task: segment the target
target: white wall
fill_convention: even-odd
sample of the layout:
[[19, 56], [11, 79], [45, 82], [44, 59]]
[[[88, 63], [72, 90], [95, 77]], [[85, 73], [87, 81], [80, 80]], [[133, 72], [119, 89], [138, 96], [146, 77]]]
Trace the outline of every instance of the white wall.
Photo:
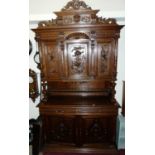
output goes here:
[[[34, 55], [36, 51], [36, 44], [34, 38], [34, 34], [31, 30], [32, 28], [36, 28], [37, 27], [37, 23], [42, 20], [51, 20], [49, 19], [56, 17], [53, 13], [54, 11], [58, 11], [62, 9], [66, 4], [69, 0], [30, 0], [29, 3], [29, 22], [30, 26], [29, 36], [32, 42], [33, 46], [33, 50], [31, 55], [29, 59], [30, 68], [37, 72], [38, 73], [40, 73], [36, 66], [37, 66], [33, 60]], [[106, 17], [111, 17], [116, 18], [119, 24], [124, 24], [124, 0], [85, 0], [86, 3], [94, 9], [100, 9], [100, 11], [99, 16]], [[119, 103], [122, 104], [122, 80], [125, 80], [125, 32], [125, 28], [123, 28], [121, 32], [121, 36], [119, 40], [119, 45], [118, 50], [119, 48], [118, 57], [117, 81], [116, 92], [116, 97]], [[38, 108], [36, 108], [36, 106], [39, 102], [39, 97], [34, 104], [30, 98], [29, 114], [29, 118], [37, 118], [39, 114]]]
[[[58, 11], [66, 5], [69, 0], [30, 0], [29, 3], [29, 13], [32, 14], [50, 14], [54, 11]], [[120, 11], [124, 11], [124, 0], [83, 0], [87, 3], [86, 4], [92, 7], [92, 9], [99, 9], [103, 11]]]

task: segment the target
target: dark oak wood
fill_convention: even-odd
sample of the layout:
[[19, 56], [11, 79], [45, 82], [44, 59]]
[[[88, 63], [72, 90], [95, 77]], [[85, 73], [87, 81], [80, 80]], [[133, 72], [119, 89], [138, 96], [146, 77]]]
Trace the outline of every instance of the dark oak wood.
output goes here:
[[[39, 105], [40, 114], [42, 121], [42, 141], [44, 146], [49, 146], [50, 150], [56, 151], [53, 145], [62, 146], [57, 144], [62, 143], [65, 145], [66, 150], [72, 150], [71, 144], [75, 148], [75, 152], [79, 150], [85, 150], [86, 152], [92, 149], [94, 152], [98, 152], [106, 144], [107, 148], [115, 145], [116, 118], [118, 113], [118, 105], [115, 96], [115, 85], [117, 69], [117, 52], [118, 40], [120, 35], [120, 31], [123, 26], [118, 25], [115, 19], [110, 19], [100, 18], [96, 15], [99, 10], [93, 10], [85, 4], [85, 2], [77, 0], [72, 0], [60, 11], [55, 13], [58, 17], [49, 21], [43, 21], [38, 24], [38, 28], [34, 29], [36, 40], [38, 43], [40, 58], [42, 93], [42, 99]], [[88, 147], [90, 149], [84, 149]]]
[[29, 97], [33, 100], [31, 101], [35, 102], [35, 100], [39, 95], [38, 86], [37, 79], [37, 75], [33, 70], [29, 69], [29, 79], [30, 77], [29, 86]]
[[102, 154], [115, 155], [119, 155], [119, 151], [115, 149], [115, 146], [114, 145], [104, 144], [100, 145], [102, 144], [89, 144], [82, 147], [76, 147], [72, 144], [68, 144], [68, 145], [62, 143], [59, 143], [55, 144], [46, 144], [43, 150], [45, 152], [49, 152], [60, 153], [58, 152], [63, 153], [61, 152], [66, 153], [89, 153]]

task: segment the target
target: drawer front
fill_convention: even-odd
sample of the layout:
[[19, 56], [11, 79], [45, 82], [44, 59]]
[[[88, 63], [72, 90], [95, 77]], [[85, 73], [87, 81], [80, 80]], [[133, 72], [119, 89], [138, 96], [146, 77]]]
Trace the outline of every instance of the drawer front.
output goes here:
[[104, 108], [92, 106], [93, 107], [61, 107], [63, 108], [58, 107], [42, 108], [40, 108], [40, 112], [41, 114], [52, 115], [97, 115], [108, 116], [106, 115], [110, 116], [117, 115], [118, 110], [117, 109], [117, 108], [104, 107]]

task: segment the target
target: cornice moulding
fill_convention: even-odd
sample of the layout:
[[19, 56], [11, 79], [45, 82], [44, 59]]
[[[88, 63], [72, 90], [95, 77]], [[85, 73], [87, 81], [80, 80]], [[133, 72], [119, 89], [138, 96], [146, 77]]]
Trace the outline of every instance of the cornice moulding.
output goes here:
[[[115, 18], [119, 24], [120, 22], [121, 24], [125, 22], [125, 12], [123, 11], [106, 11], [108, 12], [104, 11], [100, 11], [98, 14], [98, 16], [101, 16], [107, 18]], [[57, 16], [53, 13], [51, 14], [30, 14], [29, 17], [29, 23], [32, 24], [36, 24], [41, 21], [49, 20], [57, 18], [55, 17]]]

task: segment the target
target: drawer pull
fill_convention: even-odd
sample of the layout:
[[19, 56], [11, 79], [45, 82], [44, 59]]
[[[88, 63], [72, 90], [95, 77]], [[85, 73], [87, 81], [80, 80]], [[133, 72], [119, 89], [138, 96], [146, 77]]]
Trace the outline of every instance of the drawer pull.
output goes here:
[[84, 112], [84, 110], [77, 109], [76, 112]]
[[64, 111], [62, 110], [56, 110], [56, 113], [64, 113]]

